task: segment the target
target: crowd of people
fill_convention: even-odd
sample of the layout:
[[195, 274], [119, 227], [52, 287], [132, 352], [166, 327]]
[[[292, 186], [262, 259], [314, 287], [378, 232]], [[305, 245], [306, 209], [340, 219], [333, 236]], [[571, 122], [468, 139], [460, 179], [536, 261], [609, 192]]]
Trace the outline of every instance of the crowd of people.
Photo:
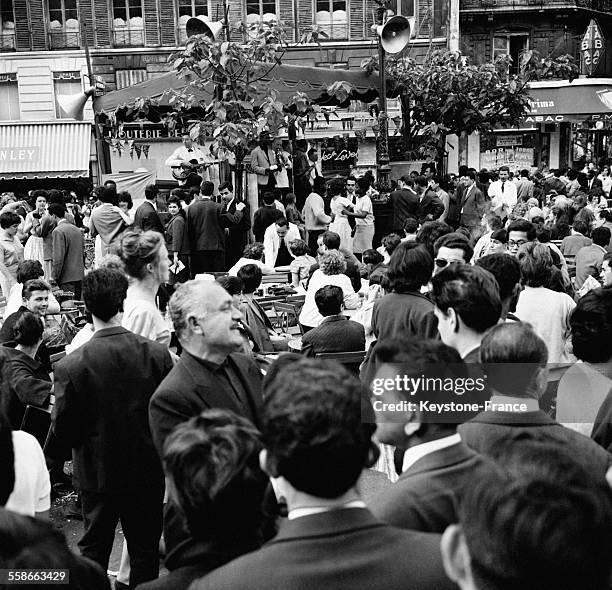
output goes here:
[[[375, 221], [370, 176], [326, 180], [310, 168], [306, 198], [273, 187], [265, 149], [261, 157], [261, 207], [252, 214], [226, 181], [219, 186], [219, 203], [210, 180], [191, 190], [175, 189], [163, 207], [156, 187], [146, 187], [144, 203], [131, 215], [131, 197], [109, 184], [95, 193], [99, 203], [80, 206], [58, 191], [34, 192], [31, 204], [12, 197], [1, 203], [2, 290], [8, 306], [0, 333], [0, 570], [68, 569], [72, 588], [110, 588], [107, 570], [119, 521], [126, 539], [115, 587], [148, 590], [358, 588], [608, 590], [612, 577], [612, 253], [608, 171], [521, 173], [515, 178], [503, 166], [495, 175], [462, 168], [455, 183], [437, 178], [433, 165], [399, 180], [388, 201], [390, 216], [380, 248], [374, 248]], [[261, 291], [263, 275], [283, 275], [301, 298], [292, 332], [300, 337], [301, 352], [285, 352]], [[48, 520], [53, 483], [67, 478], [64, 468], [68, 460], [84, 524], [76, 555]], [[84, 321], [57, 362], [50, 361], [58, 343], [49, 339], [49, 325], [61, 311], [66, 292], [83, 307]], [[28, 415], [37, 408], [51, 417], [49, 434], [42, 442], [28, 431]], [[85, 268], [84, 239], [98, 241], [92, 268]], [[330, 353], [361, 353], [344, 364], [318, 356]], [[376, 472], [382, 482], [372, 493], [362, 494], [364, 482]]]

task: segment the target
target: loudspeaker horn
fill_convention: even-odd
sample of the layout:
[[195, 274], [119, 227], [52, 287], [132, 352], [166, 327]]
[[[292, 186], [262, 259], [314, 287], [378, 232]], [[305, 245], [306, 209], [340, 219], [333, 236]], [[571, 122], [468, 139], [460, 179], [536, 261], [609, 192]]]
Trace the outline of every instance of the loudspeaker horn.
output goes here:
[[408, 18], [398, 15], [390, 18], [381, 26], [376, 26], [376, 31], [381, 40], [381, 44], [383, 48], [387, 53], [394, 54], [398, 53], [403, 50], [411, 39], [411, 32], [413, 28], [412, 24]]
[[206, 22], [196, 17], [191, 17], [186, 24], [186, 32], [188, 37], [202, 34], [208, 37], [213, 41], [216, 40], [224, 25], [223, 21]]
[[83, 120], [84, 110], [85, 105], [89, 97], [95, 93], [95, 89], [93, 86], [82, 92], [70, 95], [61, 95], [57, 96], [57, 102], [63, 118], [68, 118], [80, 121]]

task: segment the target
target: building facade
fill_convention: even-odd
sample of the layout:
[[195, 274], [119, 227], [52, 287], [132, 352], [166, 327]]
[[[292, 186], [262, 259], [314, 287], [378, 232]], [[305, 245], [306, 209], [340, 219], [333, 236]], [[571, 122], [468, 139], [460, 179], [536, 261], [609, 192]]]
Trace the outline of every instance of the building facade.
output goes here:
[[[565, 54], [573, 55], [581, 66], [581, 79], [574, 82], [551, 82], [532, 84], [531, 116], [517, 122], [516, 127], [483, 136], [464, 138], [461, 147], [461, 162], [477, 168], [494, 168], [505, 162], [518, 168], [533, 166], [549, 166], [553, 168], [582, 167], [586, 161], [592, 160], [600, 164], [610, 162], [612, 158], [612, 100], [608, 100], [608, 92], [612, 97], [612, 2], [607, 0], [460, 0], [461, 51], [476, 63], [488, 62], [500, 55], [511, 55], [514, 69], [519, 68], [520, 56], [525, 50], [537, 50], [542, 57], [555, 57]], [[591, 52], [592, 42], [583, 43], [586, 30], [594, 19], [601, 33], [597, 66], [589, 69], [585, 61], [585, 49]]]

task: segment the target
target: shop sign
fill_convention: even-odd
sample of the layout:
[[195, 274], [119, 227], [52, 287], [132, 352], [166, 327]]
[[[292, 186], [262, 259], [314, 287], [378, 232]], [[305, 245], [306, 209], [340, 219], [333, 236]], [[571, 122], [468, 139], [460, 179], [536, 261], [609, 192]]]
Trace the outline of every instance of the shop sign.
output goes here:
[[17, 162], [21, 161], [35, 162], [39, 161], [40, 151], [39, 147], [0, 147], [0, 161]]
[[604, 55], [605, 49], [604, 39], [597, 22], [592, 18], [581, 41], [581, 48], [583, 68], [583, 73], [589, 75], [593, 74]]
[[480, 167], [490, 169], [497, 169], [501, 166], [506, 165], [514, 169], [518, 169], [529, 168], [534, 165], [534, 148], [522, 147], [517, 147], [513, 148], [499, 148], [485, 151], [481, 153], [480, 160]]
[[523, 138], [522, 135], [497, 135], [496, 138], [496, 147], [503, 147], [522, 146], [523, 142]]
[[526, 123], [559, 123], [565, 121], [565, 115], [549, 115], [547, 116], [529, 116], [524, 119]]
[[124, 125], [120, 130], [114, 129], [109, 126], [105, 126], [104, 131], [104, 137], [110, 139], [132, 140], [145, 139], [149, 140], [153, 139], [170, 138], [176, 138], [180, 139], [182, 132], [182, 128], [176, 128], [170, 131], [165, 125], [149, 124], [144, 124], [141, 126], [130, 126]]

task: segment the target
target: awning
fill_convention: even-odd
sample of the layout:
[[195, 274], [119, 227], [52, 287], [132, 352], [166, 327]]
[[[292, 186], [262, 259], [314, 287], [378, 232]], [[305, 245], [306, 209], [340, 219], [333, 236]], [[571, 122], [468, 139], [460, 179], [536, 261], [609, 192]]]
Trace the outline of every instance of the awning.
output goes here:
[[0, 124], [0, 179], [70, 178], [75, 177], [89, 177], [89, 170], [92, 123], [78, 122], [46, 122], [44, 123], [14, 123]]
[[[340, 70], [283, 64], [275, 66], [263, 80], [269, 81], [268, 88], [279, 93], [279, 100], [284, 102], [297, 92], [303, 92], [319, 104], [337, 104], [336, 100], [326, 94], [326, 88], [335, 81], [344, 80], [352, 84], [355, 89], [350, 98], [370, 102], [378, 96], [378, 74], [370, 75], [361, 69], [351, 70]], [[169, 106], [169, 101], [174, 91], [180, 91], [188, 85], [188, 81], [173, 71], [153, 79], [117, 91], [113, 91], [95, 99], [94, 106], [96, 113], [113, 113], [119, 108], [130, 109], [139, 98], [148, 98], [158, 101], [160, 106]], [[201, 100], [208, 100], [212, 98], [213, 85], [210, 83], [201, 89]]]
[[574, 82], [562, 81], [531, 83], [529, 93], [530, 97], [531, 113], [523, 121], [527, 123], [555, 123], [573, 121], [583, 121], [590, 118], [612, 121], [612, 84], [609, 79], [590, 79], [586, 78], [572, 81]]

